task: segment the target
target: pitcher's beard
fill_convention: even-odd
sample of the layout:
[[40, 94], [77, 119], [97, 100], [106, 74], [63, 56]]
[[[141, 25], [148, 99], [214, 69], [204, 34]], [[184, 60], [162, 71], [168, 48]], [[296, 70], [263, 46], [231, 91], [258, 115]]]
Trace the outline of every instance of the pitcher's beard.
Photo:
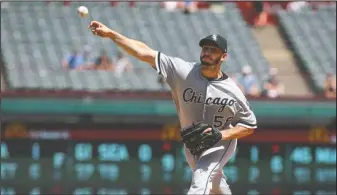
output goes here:
[[203, 63], [202, 62], [201, 67], [203, 70], [211, 71], [216, 70], [217, 66], [218, 65], [207, 63]]
[[201, 57], [200, 56], [200, 60], [201, 62], [202, 68], [210, 70], [216, 69], [218, 64], [221, 62], [221, 57], [217, 58], [218, 59], [213, 60], [213, 63], [211, 63], [203, 61]]

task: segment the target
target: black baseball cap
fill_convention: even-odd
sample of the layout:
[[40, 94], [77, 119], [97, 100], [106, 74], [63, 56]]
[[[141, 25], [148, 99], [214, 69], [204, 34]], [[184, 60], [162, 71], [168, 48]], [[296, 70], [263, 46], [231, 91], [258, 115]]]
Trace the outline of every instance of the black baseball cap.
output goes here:
[[227, 40], [221, 36], [216, 34], [211, 34], [213, 35], [208, 35], [208, 36], [200, 40], [199, 45], [200, 46], [202, 47], [203, 46], [208, 43], [212, 43], [214, 44], [225, 53], [227, 53]]

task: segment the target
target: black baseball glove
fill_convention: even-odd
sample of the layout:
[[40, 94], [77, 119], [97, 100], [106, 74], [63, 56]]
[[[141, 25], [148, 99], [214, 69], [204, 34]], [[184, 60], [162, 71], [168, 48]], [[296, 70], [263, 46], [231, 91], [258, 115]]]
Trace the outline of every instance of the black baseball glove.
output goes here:
[[[192, 154], [197, 156], [201, 155], [204, 151], [212, 147], [221, 140], [222, 136], [220, 131], [219, 130], [212, 127], [212, 126], [202, 122], [198, 122], [200, 123], [194, 124], [190, 127], [186, 128], [181, 131], [181, 137], [186, 146], [191, 152]], [[211, 131], [207, 133], [202, 133], [209, 128], [213, 129]]]

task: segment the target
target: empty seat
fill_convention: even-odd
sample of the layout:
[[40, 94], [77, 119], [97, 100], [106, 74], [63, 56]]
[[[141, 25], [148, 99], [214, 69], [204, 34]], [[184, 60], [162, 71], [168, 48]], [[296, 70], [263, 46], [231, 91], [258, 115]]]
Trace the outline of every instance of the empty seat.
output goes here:
[[[141, 3], [134, 8], [130, 8], [126, 3], [121, 3], [115, 7], [109, 6], [109, 2], [74, 2], [69, 6], [64, 6], [60, 3], [53, 2], [47, 5], [42, 2], [12, 2], [8, 9], [1, 9], [1, 28], [2, 35], [1, 40], [2, 47], [6, 49], [3, 56], [9, 65], [16, 65], [18, 69], [7, 69], [10, 73], [12, 86], [25, 86], [29, 88], [54, 89], [65, 89], [99, 91], [106, 90], [148, 90], [152, 91], [161, 90], [167, 91], [169, 86], [160, 84], [154, 70], [148, 65], [132, 57], [129, 58], [137, 72], [118, 75], [112, 72], [96, 71], [66, 71], [62, 70], [61, 62], [74, 48], [83, 49], [85, 45], [91, 45], [93, 49], [90, 58], [95, 59], [103, 48], [113, 57], [118, 50], [111, 40], [94, 37], [87, 28], [89, 18], [85, 19], [78, 17], [76, 10], [79, 5], [84, 5], [88, 7], [93, 18], [102, 22], [119, 32], [127, 36], [144, 42], [154, 49], [165, 53], [171, 56], [176, 56], [188, 61], [199, 61], [200, 49], [198, 44], [200, 39], [210, 34], [217, 33], [228, 39], [229, 55], [229, 61], [224, 63], [223, 70], [238, 74], [242, 67], [248, 64], [253, 66], [253, 70], [259, 79], [268, 72], [269, 66], [264, 58], [258, 45], [251, 31], [243, 19], [235, 3], [225, 3], [226, 10], [222, 13], [215, 13], [203, 10], [187, 15], [180, 12], [170, 12], [160, 9], [159, 3]], [[320, 57], [320, 61], [335, 59], [334, 55]], [[34, 77], [32, 72], [43, 72]], [[326, 38], [318, 42], [327, 42]], [[324, 35], [330, 32], [319, 32]], [[20, 54], [19, 59], [15, 54]], [[263, 83], [261, 78], [258, 83]]]
[[323, 75], [327, 73], [331, 73], [336, 71], [336, 19], [335, 15], [337, 7], [329, 5], [323, 5], [318, 10], [306, 9], [300, 11], [302, 12], [288, 11], [281, 11], [277, 14], [280, 20], [280, 25], [287, 36], [294, 51], [299, 57], [304, 66], [306, 67], [311, 77], [312, 82], [319, 90], [323, 87], [322, 83]]

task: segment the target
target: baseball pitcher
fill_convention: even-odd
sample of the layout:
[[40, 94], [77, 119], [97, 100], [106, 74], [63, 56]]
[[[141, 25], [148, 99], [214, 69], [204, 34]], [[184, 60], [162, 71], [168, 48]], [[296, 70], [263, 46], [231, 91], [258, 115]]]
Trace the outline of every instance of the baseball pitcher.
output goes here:
[[227, 41], [219, 35], [214, 34], [206, 37], [200, 40], [199, 45], [201, 47], [200, 62], [196, 63], [192, 62], [187, 62], [180, 58], [168, 56], [161, 52], [152, 49], [142, 42], [128, 38], [117, 32], [112, 30], [100, 22], [94, 21], [90, 23], [89, 28], [95, 35], [110, 39], [129, 54], [144, 62], [149, 64], [163, 77], [170, 87], [179, 118], [181, 128], [181, 137], [184, 144], [187, 161], [193, 172], [193, 176], [191, 185], [187, 194], [232, 194], [222, 172], [223, 168], [235, 152], [237, 143], [237, 139], [252, 134], [257, 127], [257, 123], [256, 118], [249, 105], [247, 100], [241, 91], [237, 86], [225, 73], [221, 71], [221, 65], [227, 56]]

